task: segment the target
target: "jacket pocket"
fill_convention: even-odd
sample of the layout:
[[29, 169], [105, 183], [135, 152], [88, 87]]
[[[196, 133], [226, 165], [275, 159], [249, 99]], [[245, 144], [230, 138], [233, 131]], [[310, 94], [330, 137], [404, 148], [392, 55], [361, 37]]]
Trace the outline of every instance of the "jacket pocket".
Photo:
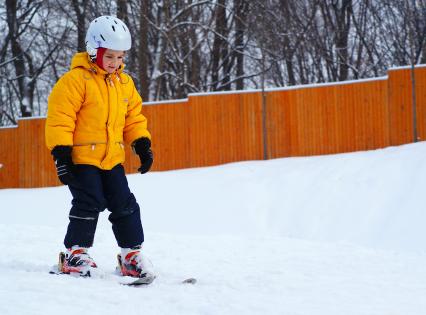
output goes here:
[[119, 163], [124, 163], [125, 159], [125, 150], [124, 143], [122, 142], [115, 142], [114, 147], [114, 153], [113, 158], [112, 158], [114, 163], [118, 164]]
[[89, 144], [74, 144], [72, 154], [73, 159], [74, 163], [79, 164], [84, 164], [99, 165], [105, 157], [106, 153], [106, 147], [107, 149], [106, 143], [91, 143]]

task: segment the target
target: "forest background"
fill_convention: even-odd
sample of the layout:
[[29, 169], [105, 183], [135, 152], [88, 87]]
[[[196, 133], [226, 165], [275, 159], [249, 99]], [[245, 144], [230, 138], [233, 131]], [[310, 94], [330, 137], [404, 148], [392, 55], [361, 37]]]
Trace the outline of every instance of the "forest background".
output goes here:
[[382, 76], [392, 67], [426, 63], [426, 0], [197, 0], [93, 0], [1, 0], [0, 5], [0, 105], [0, 126], [16, 125], [20, 117], [44, 116], [47, 108], [47, 98], [51, 89], [60, 76], [68, 70], [72, 56], [78, 51], [85, 51], [85, 34], [90, 21], [101, 15], [115, 15], [126, 22], [132, 34], [133, 47], [126, 57], [126, 69], [133, 77], [145, 102], [185, 98], [189, 93], [268, 88], [304, 84], [343, 81]]

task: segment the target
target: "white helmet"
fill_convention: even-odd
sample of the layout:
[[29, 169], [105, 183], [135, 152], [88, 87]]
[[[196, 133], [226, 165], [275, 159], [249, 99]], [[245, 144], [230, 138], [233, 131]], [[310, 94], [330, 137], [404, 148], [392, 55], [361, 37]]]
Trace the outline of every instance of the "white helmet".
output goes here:
[[125, 23], [116, 17], [112, 16], [100, 16], [91, 22], [88, 28], [86, 36], [86, 49], [92, 59], [96, 58], [97, 48], [101, 47], [114, 50], [125, 51], [129, 50], [131, 47], [131, 35], [129, 30]]

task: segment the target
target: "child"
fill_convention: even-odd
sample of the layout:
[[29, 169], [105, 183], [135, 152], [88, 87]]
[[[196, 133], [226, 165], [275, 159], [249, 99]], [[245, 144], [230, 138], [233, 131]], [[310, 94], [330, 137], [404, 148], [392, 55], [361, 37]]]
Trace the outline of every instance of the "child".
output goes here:
[[155, 277], [147, 269], [141, 251], [144, 235], [140, 217], [140, 210], [134, 195], [130, 192], [122, 163], [125, 159], [124, 142], [131, 144], [135, 153], [139, 155], [141, 166], [138, 171], [143, 174], [148, 172], [153, 162], [153, 155], [151, 149], [151, 136], [147, 128], [147, 119], [141, 114], [142, 100], [136, 89], [131, 77], [123, 72], [123, 59], [126, 51], [131, 48], [131, 37], [127, 26], [118, 18], [111, 16], [101, 16], [92, 21], [88, 29], [86, 37], [87, 52], [78, 53], [73, 57], [70, 71], [60, 78], [49, 95], [45, 135], [47, 147], [51, 150], [60, 181], [69, 188], [73, 197], [69, 218], [69, 223], [64, 242], [66, 253], [61, 256], [59, 271], [65, 273], [75, 273], [89, 277], [91, 268], [96, 268], [96, 264], [87, 251], [93, 244], [99, 213], [106, 208], [110, 211], [109, 220], [112, 224], [113, 233], [121, 250], [119, 257], [119, 265], [122, 275], [136, 277]]

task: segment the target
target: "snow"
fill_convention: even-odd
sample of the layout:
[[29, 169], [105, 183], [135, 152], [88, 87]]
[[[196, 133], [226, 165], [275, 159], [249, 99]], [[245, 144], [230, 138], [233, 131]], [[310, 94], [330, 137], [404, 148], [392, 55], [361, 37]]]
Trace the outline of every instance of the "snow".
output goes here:
[[159, 101], [145, 102], [144, 101], [143, 106], [148, 106], [166, 104], [175, 104], [188, 102], [188, 98], [184, 98], [182, 99], [169, 100]]
[[[213, 167], [132, 175], [128, 176], [129, 183], [141, 206], [146, 239], [144, 251], [154, 265], [159, 278], [150, 286], [135, 288], [118, 285], [114, 277], [115, 257], [118, 252], [106, 214], [102, 213], [91, 254], [99, 265], [98, 276], [88, 279], [49, 275], [48, 270], [56, 261], [67, 225], [67, 213], [70, 206], [70, 194], [66, 187], [35, 189], [1, 189], [0, 252], [0, 314], [104, 314], [323, 314], [426, 315], [426, 214], [425, 210], [426, 198], [426, 142], [414, 144], [372, 151], [335, 155], [242, 162]], [[187, 277], [195, 277], [199, 280], [195, 285], [179, 283]]]
[[[390, 70], [394, 70], [407, 69], [411, 69], [412, 67], [412, 65], [407, 65], [405, 66], [394, 66], [389, 69]], [[413, 66], [416, 68], [425, 68], [426, 66], [426, 64], [417, 64]]]

